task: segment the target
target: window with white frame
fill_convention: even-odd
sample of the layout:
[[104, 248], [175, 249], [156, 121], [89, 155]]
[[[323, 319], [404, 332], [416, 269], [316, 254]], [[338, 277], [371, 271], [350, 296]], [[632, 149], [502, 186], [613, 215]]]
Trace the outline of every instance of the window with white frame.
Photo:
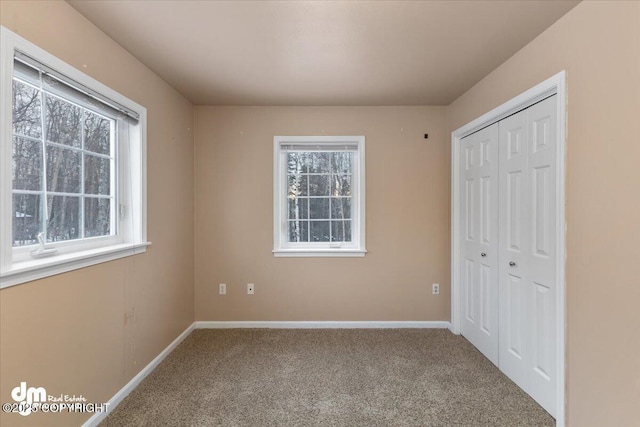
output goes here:
[[279, 256], [362, 256], [366, 253], [364, 215], [365, 211], [364, 174], [365, 138], [361, 136], [329, 136], [309, 137], [275, 136], [274, 141], [274, 255]]
[[58, 59], [2, 26], [2, 59], [0, 100], [2, 104], [0, 152], [0, 185], [2, 190], [0, 200], [0, 287], [8, 286], [144, 251], [146, 245], [145, 214], [145, 109]]

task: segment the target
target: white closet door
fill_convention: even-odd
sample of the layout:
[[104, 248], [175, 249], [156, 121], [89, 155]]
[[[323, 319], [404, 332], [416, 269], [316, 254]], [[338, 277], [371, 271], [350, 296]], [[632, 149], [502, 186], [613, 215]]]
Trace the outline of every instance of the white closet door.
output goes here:
[[462, 282], [462, 318], [461, 333], [497, 366], [498, 364], [498, 208], [498, 123], [462, 139], [461, 143], [462, 187], [460, 193], [462, 197], [461, 210], [462, 250], [461, 274]]
[[555, 324], [556, 306], [556, 264], [555, 260], [556, 242], [555, 218], [556, 182], [556, 100], [553, 96], [499, 122], [500, 156], [499, 186], [500, 190], [499, 213], [500, 228], [499, 235], [500, 329], [499, 362], [500, 369], [529, 394], [552, 415], [556, 415], [556, 396], [557, 370], [555, 364], [556, 338]]

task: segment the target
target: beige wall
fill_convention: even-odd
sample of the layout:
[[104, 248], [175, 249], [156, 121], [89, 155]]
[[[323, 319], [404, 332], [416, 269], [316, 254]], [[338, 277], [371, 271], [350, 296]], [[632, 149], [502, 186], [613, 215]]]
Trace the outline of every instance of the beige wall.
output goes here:
[[[196, 107], [196, 320], [448, 320], [450, 315], [449, 284], [449, 168], [450, 156], [444, 107]], [[273, 135], [313, 135], [366, 135], [367, 255], [363, 258], [273, 258]], [[431, 283], [440, 283], [442, 288], [440, 296], [431, 295]], [[255, 296], [246, 295], [246, 283], [256, 283]], [[227, 283], [227, 296], [218, 295], [218, 283]]]
[[[49, 394], [81, 394], [91, 401], [104, 402], [110, 398], [174, 339], [193, 322], [193, 131], [193, 107], [189, 102], [64, 2], [2, 2], [0, 6], [1, 23], [31, 41], [137, 102], [148, 107], [148, 237], [153, 243], [146, 254], [140, 255], [5, 289], [0, 292], [0, 401], [9, 403], [11, 389], [21, 381], [46, 388]], [[75, 425], [84, 421], [88, 415], [31, 415], [27, 417], [1, 413], [0, 425]]]
[[448, 109], [451, 131], [563, 69], [568, 73], [567, 232], [568, 398], [568, 420], [570, 426], [631, 426], [640, 423], [640, 312], [637, 307], [640, 300], [640, 179], [638, 164], [640, 156], [640, 2], [583, 2], [456, 101]]

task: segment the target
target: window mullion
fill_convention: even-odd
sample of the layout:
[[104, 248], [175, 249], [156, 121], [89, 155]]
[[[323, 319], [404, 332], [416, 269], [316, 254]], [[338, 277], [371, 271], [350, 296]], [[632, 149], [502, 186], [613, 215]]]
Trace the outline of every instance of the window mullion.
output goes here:
[[[287, 237], [289, 232], [288, 213], [287, 175], [286, 154], [283, 152], [278, 152], [279, 160], [277, 163], [280, 167], [273, 172], [280, 177], [276, 185], [279, 191], [277, 201], [279, 207], [279, 215], [278, 220], [280, 224], [278, 229], [280, 242], [288, 241]], [[274, 199], [274, 204], [276, 203], [276, 199]]]
[[40, 196], [42, 195], [42, 191], [40, 190], [19, 190], [13, 189], [12, 192], [14, 194], [32, 195], [36, 195]]
[[122, 193], [120, 192], [121, 186], [120, 163], [119, 165], [120, 159], [118, 159], [120, 149], [119, 144], [120, 140], [118, 136], [118, 131], [117, 120], [112, 120], [109, 125], [110, 127], [110, 155], [112, 159], [110, 162], [110, 175], [111, 179], [110, 186], [110, 194], [111, 198], [110, 203], [110, 235], [118, 234], [120, 231], [120, 223], [121, 219], [120, 214], [120, 209]]
[[351, 235], [353, 241], [360, 241], [360, 187], [360, 177], [359, 173], [360, 167], [360, 156], [351, 156], [350, 162], [351, 172], [351, 193], [350, 197], [351, 213], [350, 217], [351, 221]]
[[311, 235], [310, 237], [311, 229], [311, 208], [310, 204], [311, 200], [310, 187], [310, 180], [308, 175], [307, 177], [307, 200], [306, 198], [307, 204], [307, 238], [306, 242], [311, 242]]
[[81, 121], [80, 125], [81, 133], [81, 160], [80, 183], [79, 223], [80, 230], [79, 231], [80, 239], [85, 238], [85, 196], [84, 198], [85, 190], [85, 111], [82, 107], [81, 112]]
[[[359, 156], [351, 156], [349, 164], [352, 173], [350, 177], [351, 192], [349, 197], [341, 201], [344, 207], [344, 200], [349, 200], [351, 210], [349, 218], [351, 230], [351, 235], [352, 241], [357, 242], [359, 241], [359, 236], [354, 225], [359, 224], [359, 220], [357, 218], [357, 214], [359, 202], [358, 190], [354, 188], [357, 187], [359, 181], [358, 176], [358, 170], [357, 163], [359, 160]], [[345, 232], [343, 224], [343, 232]]]
[[[85, 153], [98, 158], [107, 159], [111, 160], [112, 156], [86, 150], [57, 142], [52, 141], [48, 140], [46, 143], [52, 146], [63, 148], [66, 150], [68, 150], [81, 153]], [[82, 109], [83, 115], [87, 110]], [[22, 136], [18, 135], [16, 136], [23, 138]], [[24, 138], [27, 139], [29, 138]]]
[[37, 138], [31, 136], [18, 134], [19, 133], [12, 132], [12, 136], [18, 138], [28, 140], [33, 142], [38, 143], [42, 142], [42, 138], [43, 137]]
[[42, 176], [41, 180], [42, 198], [40, 202], [40, 206], [42, 210], [41, 217], [41, 231], [43, 234], [46, 242], [47, 234], [48, 220], [49, 214], [47, 196], [47, 169], [46, 136], [46, 120], [45, 116], [47, 111], [45, 94], [43, 90], [42, 73], [40, 70], [39, 74], [39, 78], [41, 110], [41, 134], [42, 162], [41, 168]]
[[332, 218], [332, 214], [333, 206], [331, 189], [333, 181], [332, 182], [333, 176], [333, 163], [331, 162], [330, 172], [329, 177], [329, 227], [329, 242], [332, 242], [332, 235], [333, 237], [332, 230], [333, 223]]

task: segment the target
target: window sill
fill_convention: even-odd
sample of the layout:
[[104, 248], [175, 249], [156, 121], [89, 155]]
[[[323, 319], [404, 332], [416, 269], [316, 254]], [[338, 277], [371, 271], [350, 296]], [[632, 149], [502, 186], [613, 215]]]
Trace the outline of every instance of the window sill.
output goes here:
[[149, 242], [132, 244], [130, 243], [113, 245], [105, 247], [78, 252], [59, 255], [40, 259], [36, 259], [14, 263], [12, 269], [1, 274], [0, 277], [0, 288], [4, 288], [55, 275], [113, 260], [146, 252], [146, 247], [152, 244]]
[[277, 250], [273, 250], [274, 257], [364, 257], [367, 252], [366, 250], [356, 249], [279, 249]]

